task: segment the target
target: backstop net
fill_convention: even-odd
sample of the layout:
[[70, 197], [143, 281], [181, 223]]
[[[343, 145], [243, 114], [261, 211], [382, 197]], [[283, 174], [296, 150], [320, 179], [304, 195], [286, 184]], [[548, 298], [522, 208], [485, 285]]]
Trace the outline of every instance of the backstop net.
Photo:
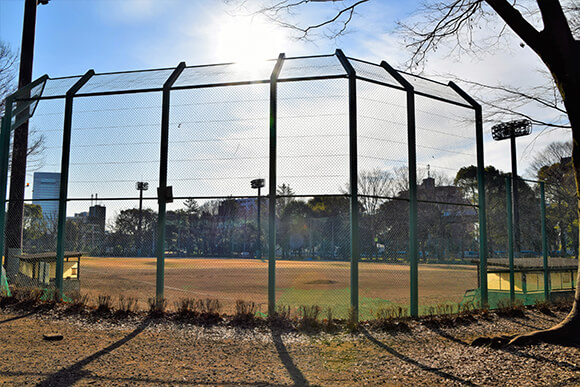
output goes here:
[[[45, 79], [42, 94], [21, 93], [9, 100], [13, 111], [25, 100], [39, 103], [29, 123], [29, 144], [37, 144], [28, 154], [23, 205], [22, 240], [5, 226], [5, 265], [10, 286], [30, 286], [48, 289], [60, 286], [68, 299], [83, 294], [135, 300], [143, 307], [163, 298], [168, 308], [179, 308], [185, 300], [219, 299], [220, 312], [233, 313], [238, 299], [255, 305], [255, 312], [267, 313], [270, 308], [287, 308], [298, 313], [299, 307], [316, 305], [325, 316], [347, 317], [354, 308], [362, 319], [393, 314], [425, 313], [442, 312], [465, 301], [466, 291], [478, 289], [479, 232], [477, 182], [478, 165], [474, 108], [456, 87], [397, 71], [384, 62], [380, 65], [349, 58], [339, 51], [334, 55], [287, 58], [257, 63], [205, 65]], [[6, 199], [8, 208], [19, 200]], [[57, 276], [62, 269], [62, 286]]]

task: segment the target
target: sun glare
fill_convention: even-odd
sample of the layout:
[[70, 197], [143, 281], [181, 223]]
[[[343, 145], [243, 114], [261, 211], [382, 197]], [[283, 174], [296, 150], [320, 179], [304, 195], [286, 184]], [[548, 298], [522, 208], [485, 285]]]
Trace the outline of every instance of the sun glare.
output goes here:
[[228, 17], [220, 20], [218, 24], [216, 40], [217, 43], [215, 48], [217, 57], [220, 61], [235, 62], [241, 66], [250, 68], [252, 65], [267, 59], [271, 59], [276, 58], [278, 54], [284, 50], [284, 39], [281, 33], [274, 27], [265, 23], [257, 18], [243, 17]]

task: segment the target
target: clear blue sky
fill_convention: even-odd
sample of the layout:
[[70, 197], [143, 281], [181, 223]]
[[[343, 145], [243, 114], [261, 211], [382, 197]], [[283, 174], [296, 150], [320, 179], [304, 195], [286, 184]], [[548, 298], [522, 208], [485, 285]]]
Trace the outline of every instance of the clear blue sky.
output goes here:
[[[83, 74], [89, 69], [102, 72], [175, 66], [183, 60], [189, 65], [249, 60], [251, 56], [275, 58], [281, 51], [290, 56], [333, 53], [336, 48], [342, 48], [347, 55], [378, 63], [383, 59], [396, 66], [403, 64], [409, 55], [400, 38], [393, 33], [396, 21], [408, 17], [419, 1], [372, 1], [361, 6], [348, 34], [336, 40], [318, 39], [311, 42], [293, 40], [288, 30], [278, 28], [258, 17], [239, 16], [241, 12], [219, 0], [51, 0], [49, 4], [38, 6], [34, 64], [34, 78], [46, 73], [52, 77]], [[432, 55], [426, 67], [426, 73], [437, 74], [449, 73], [481, 82], [529, 85], [539, 82], [535, 69], [541, 64], [529, 49], [521, 49], [517, 38], [506, 43], [507, 49], [492, 53], [482, 53], [476, 58], [464, 56], [460, 58], [441, 54]], [[24, 0], [0, 0], [0, 40], [8, 42], [16, 52], [20, 49]], [[532, 156], [550, 142], [568, 140], [570, 136], [564, 131], [537, 139], [530, 137], [518, 142], [520, 172], [524, 172]], [[508, 143], [493, 143], [487, 134], [486, 164], [493, 164], [500, 169], [509, 171], [509, 147]], [[297, 15], [297, 20], [306, 24], [324, 19], [325, 12], [333, 12], [326, 4], [319, 4], [306, 13]], [[237, 144], [232, 151], [238, 151]]]
[[[285, 52], [289, 55], [332, 53], [338, 46], [348, 54], [373, 59], [377, 55], [374, 48], [394, 25], [395, 20], [406, 15], [408, 10], [400, 8], [399, 2], [375, 2], [361, 7], [361, 15], [353, 25], [353, 32], [336, 41], [320, 39], [313, 43], [295, 41], [288, 37], [289, 32], [266, 24], [262, 17], [231, 16], [244, 13], [218, 0], [51, 0], [49, 5], [38, 5], [34, 72], [36, 77], [47, 72], [51, 77], [85, 73], [90, 67], [99, 72], [173, 66], [185, 60], [189, 65], [239, 60], [243, 50], [257, 53], [261, 56], [276, 57], [279, 52]], [[0, 0], [0, 39], [10, 44], [13, 49], [20, 50], [24, 0]], [[314, 20], [315, 15], [329, 7], [318, 7], [316, 12], [302, 16], [303, 20]]]

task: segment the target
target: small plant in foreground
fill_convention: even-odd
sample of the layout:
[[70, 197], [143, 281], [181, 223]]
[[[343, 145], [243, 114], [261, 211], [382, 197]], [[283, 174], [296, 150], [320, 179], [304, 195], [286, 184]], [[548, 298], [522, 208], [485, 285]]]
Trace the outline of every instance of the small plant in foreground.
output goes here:
[[72, 292], [69, 296], [70, 300], [70, 304], [72, 305], [84, 307], [88, 304], [90, 300], [90, 296], [87, 294], [81, 294], [80, 291], [74, 291], [76, 292]]
[[541, 299], [537, 299], [535, 302], [535, 307], [542, 313], [547, 315], [552, 316], [554, 315], [551, 309], [551, 306], [549, 302], [545, 300]]
[[467, 313], [476, 310], [477, 308], [473, 301], [466, 301], [468, 302], [463, 302], [458, 304], [458, 311], [461, 313]]
[[408, 309], [401, 306], [395, 305], [390, 305], [386, 307], [380, 307], [375, 314], [375, 318], [378, 320], [399, 319], [408, 317]]
[[180, 300], [175, 302], [174, 304], [177, 312], [179, 316], [186, 317], [191, 316], [196, 314], [200, 314], [195, 311], [196, 305], [196, 299], [192, 298], [181, 298]]
[[406, 322], [399, 321], [407, 317], [406, 309], [399, 306], [390, 306], [388, 307], [383, 307], [379, 308], [375, 314], [375, 320], [371, 322], [371, 325], [379, 329], [386, 331], [407, 331], [410, 329]]
[[84, 311], [88, 304], [90, 300], [89, 294], [81, 294], [78, 290], [69, 294], [70, 301], [66, 307], [66, 311], [70, 313], [78, 313]]
[[525, 308], [523, 302], [519, 300], [512, 302], [509, 300], [505, 300], [503, 299], [498, 301], [497, 308], [495, 312], [498, 316], [505, 317], [525, 317]]
[[201, 312], [201, 314], [216, 316], [218, 316], [220, 312], [221, 308], [221, 303], [216, 299], [208, 299], [201, 300], [197, 300], [195, 308]]
[[153, 297], [149, 298], [148, 297], [149, 313], [152, 316], [161, 316], [165, 314], [167, 303], [167, 299], [163, 298], [159, 300]]
[[97, 301], [97, 310], [95, 310], [99, 313], [107, 313], [111, 311], [112, 305], [112, 300], [110, 295], [99, 295]]
[[323, 327], [325, 331], [330, 332], [336, 331], [337, 327], [337, 326], [333, 317], [333, 312], [331, 307], [326, 308], [326, 317], [323, 321]]
[[359, 331], [358, 313], [354, 308], [350, 308], [349, 310], [347, 323], [346, 326], [347, 331], [351, 333], [355, 333]]
[[253, 302], [249, 302], [241, 300], [237, 300], [235, 306], [235, 312], [236, 316], [252, 316], [252, 317], [256, 314], [257, 308], [257, 304]]
[[319, 326], [318, 316], [319, 316], [321, 310], [318, 305], [312, 305], [310, 306], [302, 305], [299, 307], [300, 319], [300, 327], [304, 329], [318, 328]]
[[291, 306], [287, 305], [278, 305], [276, 309], [276, 312], [275, 317], [279, 319], [290, 320], [291, 316], [291, 310], [292, 312]]
[[232, 320], [233, 323], [250, 323], [254, 322], [256, 318], [256, 314], [258, 310], [258, 305], [253, 302], [249, 302], [241, 300], [237, 300], [235, 306], [235, 314]]
[[117, 314], [127, 315], [136, 312], [138, 308], [138, 301], [136, 298], [130, 297], [126, 298], [122, 295], [120, 295], [118, 299], [118, 303]]

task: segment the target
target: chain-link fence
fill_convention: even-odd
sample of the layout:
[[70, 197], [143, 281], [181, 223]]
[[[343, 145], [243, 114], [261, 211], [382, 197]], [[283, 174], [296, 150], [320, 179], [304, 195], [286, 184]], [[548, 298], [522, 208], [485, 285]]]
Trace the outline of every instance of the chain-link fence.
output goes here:
[[[24, 200], [10, 196], [6, 203], [23, 211], [22, 225], [16, 224], [2, 205], [4, 265], [10, 287], [31, 286], [49, 290], [55, 287], [67, 298], [80, 294], [138, 299], [142, 307], [164, 300], [169, 308], [178, 307], [184, 299], [219, 299], [222, 312], [233, 313], [237, 299], [255, 303], [262, 313], [314, 304], [333, 317], [346, 317], [354, 311], [363, 319], [382, 314], [423, 314], [453, 310], [487, 299], [485, 282], [496, 280], [477, 269], [507, 251], [505, 190], [502, 205], [488, 189], [488, 239], [482, 231], [480, 214], [485, 213], [479, 193], [483, 164], [480, 107], [454, 84], [447, 85], [394, 70], [386, 63], [374, 64], [347, 57], [339, 50], [335, 55], [287, 58], [253, 64], [227, 64], [101, 74], [52, 79], [44, 77], [9, 98], [3, 128], [3, 149], [9, 149], [10, 132], [17, 131], [24, 111], [30, 118]], [[539, 209], [521, 231], [521, 244], [538, 243]], [[17, 188], [6, 166], [0, 189]], [[522, 251], [538, 251], [537, 245], [527, 246]], [[576, 222], [556, 227], [576, 227]]]
[[489, 302], [491, 307], [499, 307], [508, 305], [514, 302], [529, 305], [545, 302], [557, 301], [571, 296], [574, 292], [576, 285], [578, 262], [577, 216], [575, 207], [577, 202], [573, 179], [566, 179], [566, 173], [572, 174], [571, 160], [563, 160], [553, 165], [546, 165], [544, 171], [555, 168], [560, 170], [558, 174], [558, 181], [548, 178], [546, 182], [526, 180], [517, 177], [514, 184], [510, 175], [488, 168], [486, 177], [488, 204], [488, 225], [489, 255], [487, 275], [488, 281]]

